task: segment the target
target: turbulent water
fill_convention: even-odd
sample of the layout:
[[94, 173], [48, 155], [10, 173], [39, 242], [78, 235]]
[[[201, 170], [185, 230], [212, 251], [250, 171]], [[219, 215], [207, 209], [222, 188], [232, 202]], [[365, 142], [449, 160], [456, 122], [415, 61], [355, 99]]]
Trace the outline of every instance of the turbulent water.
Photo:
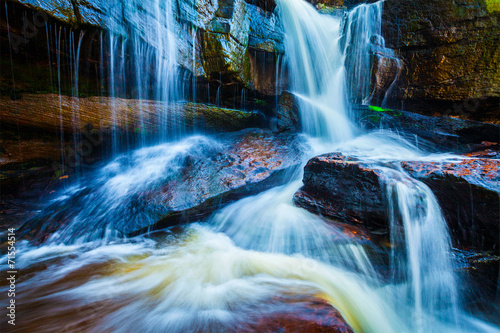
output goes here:
[[[301, 185], [301, 174], [294, 175], [286, 185], [238, 201], [220, 210], [206, 221], [148, 235], [127, 239], [114, 232], [127, 213], [123, 208], [134, 195], [178, 172], [177, 161], [187, 154], [192, 154], [217, 145], [211, 138], [199, 136], [147, 148], [119, 156], [89, 178], [91, 191], [82, 192], [77, 184], [54, 200], [64, 205], [78, 197], [79, 207], [71, 212], [68, 225], [42, 245], [19, 244], [18, 265], [24, 274], [18, 284], [20, 324], [13, 330], [20, 332], [88, 331], [93, 332], [211, 332], [262, 331], [261, 318], [286, 312], [290, 304], [319, 299], [331, 304], [356, 332], [444, 332], [499, 331], [495, 327], [472, 318], [463, 310], [451, 261], [451, 244], [446, 225], [435, 197], [427, 186], [411, 178], [401, 170], [387, 167], [386, 161], [455, 159], [450, 155], [434, 155], [421, 150], [393, 133], [383, 131], [361, 134], [350, 121], [347, 83], [348, 64], [346, 58], [349, 43], [356, 43], [359, 52], [368, 47], [380, 21], [373, 21], [383, 4], [361, 5], [343, 18], [318, 14], [311, 5], [301, 0], [278, 0], [278, 8], [286, 33], [286, 54], [293, 79], [293, 90], [300, 100], [301, 116], [311, 149], [305, 160], [320, 153], [338, 151], [380, 164], [388, 180], [386, 188], [390, 204], [393, 250], [388, 263], [377, 262], [374, 248], [319, 217], [293, 206], [292, 197]], [[161, 45], [172, 43], [171, 31], [161, 32], [143, 22], [131, 22], [139, 25]], [[167, 68], [171, 60], [167, 55], [167, 63], [157, 60], [158, 80], [172, 74]], [[168, 87], [158, 82], [160, 95], [167, 96]], [[358, 69], [354, 80], [361, 85], [363, 70]], [[156, 13], [164, 12], [164, 6], [156, 1]], [[361, 22], [369, 22], [371, 28], [360, 28]], [[2, 283], [0, 293], [6, 296], [6, 286]], [[137, 49], [137, 57], [143, 59], [139, 54], [149, 51]], [[167, 20], [169, 16], [158, 15], [158, 20]], [[366, 66], [361, 59], [357, 66]]]

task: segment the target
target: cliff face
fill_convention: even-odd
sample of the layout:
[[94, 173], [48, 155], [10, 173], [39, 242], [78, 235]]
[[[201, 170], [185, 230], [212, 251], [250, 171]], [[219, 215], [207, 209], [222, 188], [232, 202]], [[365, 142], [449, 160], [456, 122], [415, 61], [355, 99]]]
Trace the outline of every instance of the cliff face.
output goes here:
[[[382, 33], [388, 49], [394, 50], [394, 55], [377, 52], [372, 53], [371, 103], [380, 104], [389, 95], [389, 106], [429, 115], [448, 115], [463, 118], [498, 123], [500, 103], [500, 3], [496, 0], [416, 0], [412, 1], [386, 0], [384, 4]], [[287, 87], [286, 70], [277, 82], [277, 68], [282, 67], [283, 41], [284, 36], [275, 9], [276, 3], [272, 0], [177, 0], [172, 2], [178, 46], [177, 62], [184, 72], [189, 73], [183, 80], [196, 82], [196, 97], [202, 102], [213, 102], [218, 98], [223, 106], [262, 109], [262, 101], [269, 103]], [[76, 36], [85, 31], [81, 57], [88, 61], [79, 68], [91, 76], [98, 72], [99, 52], [99, 29], [110, 29], [109, 3], [102, 0], [9, 0], [10, 4], [17, 6], [17, 11], [9, 13], [11, 21], [18, 21], [18, 28], [10, 21], [11, 31], [17, 33], [16, 46], [27, 49], [26, 54], [33, 58], [35, 54], [48, 54], [43, 48], [46, 27], [42, 24], [47, 16], [73, 28]], [[24, 56], [14, 58], [17, 91], [44, 91], [48, 85], [49, 69], [40, 67], [42, 62], [31, 58], [29, 64], [19, 63]], [[117, 9], [133, 6], [141, 22], [158, 23], [153, 9], [142, 6], [140, 1], [115, 0], [113, 6]], [[351, 8], [362, 2], [355, 0], [311, 0], [318, 10], [325, 12], [344, 6]], [[1, 88], [4, 95], [9, 94], [10, 72], [8, 61], [8, 39], [3, 35], [2, 54], [7, 66], [2, 66]], [[91, 94], [102, 93], [108, 85], [93, 78], [86, 81], [83, 74], [79, 87], [81, 92]], [[34, 28], [44, 33], [34, 34], [23, 31], [20, 8], [32, 9]], [[120, 34], [127, 35], [128, 18], [124, 16], [122, 29], [118, 28]], [[24, 76], [22, 68], [28, 67], [30, 74]], [[63, 83], [62, 92], [70, 94], [71, 88], [65, 89]], [[391, 85], [397, 76], [397, 85]], [[122, 16], [123, 10], [115, 10]]]
[[500, 2], [493, 0], [414, 0], [410, 1], [386, 0], [384, 4], [384, 23], [383, 30], [387, 46], [396, 50], [404, 62], [404, 67], [396, 97], [403, 100], [405, 108], [432, 115], [451, 115], [469, 119], [498, 122], [500, 103]]
[[[276, 85], [276, 64], [278, 56], [283, 53], [283, 34], [277, 17], [274, 13], [275, 2], [261, 1], [254, 4], [240, 0], [179, 0], [171, 2], [175, 23], [170, 26], [177, 38], [177, 61], [179, 66], [198, 77], [221, 84], [238, 84], [240, 89], [249, 89], [265, 95], [276, 95], [280, 87]], [[116, 35], [127, 37], [132, 27], [145, 42], [154, 46], [157, 42], [157, 36], [146, 32], [145, 26], [153, 27], [166, 24], [155, 10], [166, 11], [167, 2], [143, 6], [140, 1], [130, 1], [116, 0], [112, 3], [102, 0], [44, 0], [40, 1], [24, 0], [10, 0], [11, 10], [17, 10], [11, 14], [22, 18], [22, 7], [32, 10], [26, 14], [30, 26], [37, 30], [45, 30], [45, 22], [56, 21], [75, 30], [112, 30]], [[34, 39], [26, 35], [25, 23], [21, 21], [18, 25], [19, 47], [25, 47], [27, 43], [35, 44]], [[43, 47], [44, 39], [37, 42]], [[15, 29], [15, 24], [9, 23]], [[35, 21], [30, 20], [32, 15]]]

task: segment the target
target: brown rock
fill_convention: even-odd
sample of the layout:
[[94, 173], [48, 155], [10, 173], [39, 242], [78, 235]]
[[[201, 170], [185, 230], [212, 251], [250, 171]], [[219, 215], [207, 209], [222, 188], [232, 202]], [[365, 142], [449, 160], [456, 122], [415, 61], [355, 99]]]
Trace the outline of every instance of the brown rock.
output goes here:
[[[108, 131], [114, 129], [123, 131], [136, 132], [141, 130], [141, 116], [143, 124], [142, 132], [151, 133], [159, 133], [162, 127], [177, 129], [182, 127], [204, 129], [211, 131], [234, 131], [257, 126], [262, 123], [262, 117], [257, 113], [247, 112], [222, 108], [204, 104], [186, 103], [168, 103], [146, 100], [136, 100], [106, 97], [95, 97], [81, 98], [48, 94], [24, 94], [21, 99], [16, 100], [6, 97], [0, 97], [0, 116], [3, 124], [13, 124], [17, 126], [27, 126], [49, 131], [58, 131], [62, 128], [64, 132], [71, 133], [85, 130], [85, 126], [91, 125], [95, 130]], [[168, 115], [166, 124], [162, 124], [160, 116], [166, 112]]]
[[297, 103], [296, 98], [292, 93], [285, 91], [280, 96], [276, 112], [277, 116], [277, 127], [278, 131], [288, 131], [295, 132], [300, 131], [301, 126], [300, 123], [300, 114], [299, 107]]
[[[257, 323], [250, 325], [248, 330], [243, 329], [244, 332], [267, 332], [312, 333], [347, 333], [353, 331], [345, 321], [337, 310], [326, 302], [320, 299], [315, 299], [311, 300], [306, 298], [297, 300], [285, 299], [277, 300], [286, 303], [286, 311], [273, 312], [273, 311], [259, 319]], [[284, 304], [279, 307], [283, 308]]]

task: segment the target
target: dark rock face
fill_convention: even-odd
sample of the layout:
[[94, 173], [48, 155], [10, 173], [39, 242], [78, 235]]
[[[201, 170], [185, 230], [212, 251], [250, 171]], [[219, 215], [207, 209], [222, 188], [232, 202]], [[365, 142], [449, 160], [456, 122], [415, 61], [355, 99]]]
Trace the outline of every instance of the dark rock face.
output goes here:
[[481, 249], [494, 249], [498, 251], [500, 211], [500, 160], [494, 159], [466, 159], [457, 163], [402, 162], [401, 167], [413, 177], [420, 180], [430, 187], [438, 200], [455, 239], [459, 245], [467, 247], [471, 246]]
[[[254, 4], [240, 0], [209, 1], [203, 0], [173, 1], [174, 29], [178, 37], [177, 63], [182, 74], [179, 81], [184, 87], [185, 94], [194, 101], [212, 103], [218, 98], [220, 105], [227, 107], [246, 109], [264, 109], [262, 101], [270, 102], [286, 86], [286, 79], [276, 83], [276, 64], [284, 51], [282, 31], [278, 19], [273, 12], [275, 5], [272, 1], [258, 1]], [[64, 71], [74, 59], [54, 48], [58, 40], [52, 40], [56, 34], [50, 35], [48, 47], [45, 23], [66, 29], [74, 29], [75, 36], [82, 35], [80, 60], [79, 95], [106, 95], [109, 84], [108, 73], [111, 64], [101, 54], [107, 55], [117, 50], [110, 50], [110, 29], [115, 35], [122, 35], [134, 28], [140, 29], [131, 17], [119, 17], [120, 9], [108, 14], [109, 2], [97, 0], [86, 1], [54, 0], [33, 1], [29, 0], [8, 0], [9, 32], [7, 28], [5, 8], [0, 8], [0, 38], [2, 57], [9, 59], [9, 33], [13, 36], [15, 53], [21, 55], [14, 58], [12, 64], [15, 75], [15, 83], [8, 79], [0, 81], [0, 94], [57, 90], [51, 78], [52, 70], [49, 65], [56, 57], [61, 56], [61, 90], [63, 94], [74, 95], [72, 74]], [[135, 13], [139, 21], [161, 24], [150, 7], [142, 7], [141, 1], [129, 2], [119, 0], [114, 2], [115, 8], [126, 8]], [[25, 36], [23, 17], [35, 17], [37, 21], [32, 35]], [[155, 36], [139, 31], [138, 35], [145, 46], [156, 46]], [[128, 62], [135, 58], [133, 54], [127, 54], [125, 67], [126, 75], [132, 83], [136, 74]], [[127, 84], [124, 91], [115, 92], [115, 96], [126, 97], [135, 97], [136, 91]], [[8, 65], [0, 67], [0, 75], [11, 78], [11, 69]], [[128, 53], [130, 45], [124, 44]], [[151, 86], [143, 89], [155, 89]]]
[[313, 158], [306, 165], [303, 179], [304, 185], [295, 195], [294, 201], [298, 206], [333, 219], [354, 223], [362, 223], [371, 228], [382, 227], [386, 226], [384, 190], [383, 185], [383, 174], [371, 165], [362, 163], [355, 158], [345, 156], [339, 153], [332, 153]]
[[[499, 202], [500, 180], [500, 159], [464, 159], [457, 162], [419, 162], [413, 161], [392, 163], [394, 168], [400, 166], [411, 176], [426, 183], [436, 196], [451, 230], [455, 244], [464, 247], [499, 250], [499, 229], [500, 209]], [[374, 229], [387, 227], [388, 219], [386, 209], [385, 185], [386, 179], [379, 166], [335, 153], [313, 158], [305, 167], [304, 186], [295, 196], [294, 201], [297, 205], [307, 209], [312, 212], [343, 221], [365, 224], [369, 228]]]
[[432, 115], [437, 114], [449, 114], [468, 119], [496, 122], [500, 121], [498, 114], [500, 99], [500, 73], [498, 69], [500, 58], [500, 10], [494, 3], [487, 1], [459, 0], [422, 0], [410, 1], [388, 0], [384, 2], [383, 32], [388, 47], [396, 50], [403, 59], [405, 67], [397, 93], [398, 98], [405, 100], [405, 108]]
[[[156, 228], [162, 228], [186, 222], [201, 221], [219, 207], [238, 199], [282, 184], [287, 181], [286, 173], [296, 171], [300, 165], [303, 146], [298, 136], [283, 135], [274, 135], [268, 131], [249, 130], [231, 134], [227, 134], [216, 137], [218, 144], [209, 143], [205, 148], [206, 143], [195, 144], [193, 149], [197, 152], [182, 154], [169, 164], [170, 171], [140, 190], [130, 189], [124, 201], [115, 202], [113, 197], [107, 198], [98, 190], [109, 183], [108, 179], [85, 182], [87, 185], [69, 198], [49, 206], [39, 215], [25, 224], [20, 233], [40, 243], [54, 232], [71, 222], [74, 217], [84, 210], [86, 215], [85, 219], [90, 219], [93, 223], [83, 223], [75, 230], [77, 234], [86, 235], [106, 226], [124, 235], [134, 235]], [[121, 159], [114, 162], [123, 164], [122, 169], [132, 162]]]
[[295, 132], [300, 131], [301, 127], [300, 122], [300, 116], [299, 107], [296, 101], [296, 97], [292, 93], [284, 91], [280, 97], [278, 104], [276, 113], [277, 117], [277, 128], [279, 132], [286, 131]]

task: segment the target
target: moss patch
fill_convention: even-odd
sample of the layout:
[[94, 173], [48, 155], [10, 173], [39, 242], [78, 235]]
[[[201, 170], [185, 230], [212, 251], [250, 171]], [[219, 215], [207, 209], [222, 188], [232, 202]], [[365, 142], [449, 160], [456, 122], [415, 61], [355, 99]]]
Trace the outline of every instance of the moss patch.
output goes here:
[[485, 0], [488, 12], [493, 13], [500, 13], [500, 0]]

